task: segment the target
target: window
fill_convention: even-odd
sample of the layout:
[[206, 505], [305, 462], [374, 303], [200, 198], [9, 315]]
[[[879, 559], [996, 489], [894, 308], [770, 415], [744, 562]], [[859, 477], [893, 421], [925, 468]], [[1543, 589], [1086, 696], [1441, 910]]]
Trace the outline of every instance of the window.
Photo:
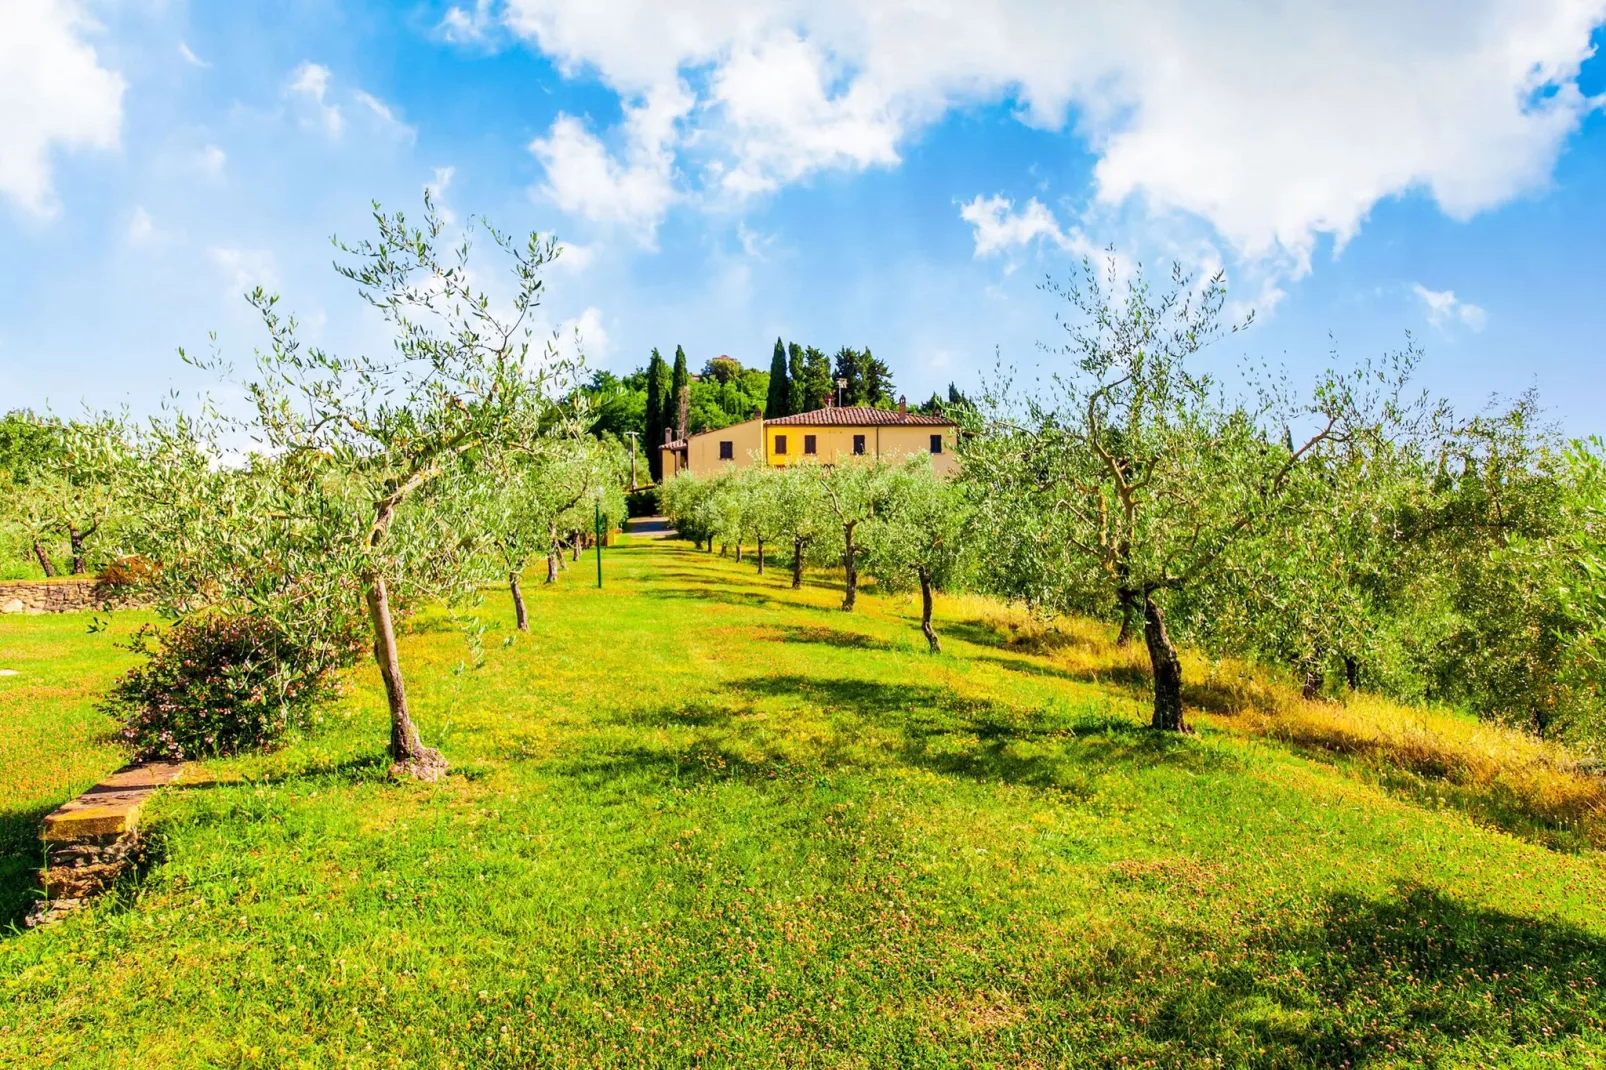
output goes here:
[[817, 452], [817, 441], [815, 435], [805, 435], [803, 451], [805, 455], [815, 455]]
[[941, 454], [943, 451], [943, 439], [941, 434], [934, 434], [930, 436], [930, 453], [935, 454]]
[[719, 460], [734, 460], [734, 455], [733, 442], [727, 440], [719, 442]]
[[866, 452], [866, 436], [862, 435], [853, 435], [853, 451], [854, 455], [864, 455]]
[[786, 455], [788, 448], [787, 436], [783, 434], [779, 434], [775, 436], [774, 451], [776, 455]]

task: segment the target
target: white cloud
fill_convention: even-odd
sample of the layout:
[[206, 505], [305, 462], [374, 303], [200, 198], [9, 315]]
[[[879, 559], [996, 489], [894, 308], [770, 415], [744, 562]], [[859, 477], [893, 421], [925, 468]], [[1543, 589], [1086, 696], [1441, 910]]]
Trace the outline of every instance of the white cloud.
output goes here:
[[448, 9], [437, 28], [437, 32], [448, 42], [460, 44], [481, 44], [488, 40], [495, 24], [491, 9], [490, 0], [477, 0], [472, 9], [454, 5]]
[[274, 255], [269, 251], [244, 249], [237, 247], [214, 246], [208, 250], [209, 257], [225, 280], [229, 297], [236, 297], [259, 286], [271, 291], [279, 286]]
[[201, 59], [194, 53], [187, 43], [181, 40], [179, 43], [179, 50], [182, 57], [193, 66], [204, 69], [211, 69], [212, 63]]
[[960, 217], [973, 226], [976, 258], [986, 257], [1017, 246], [1024, 246], [1039, 238], [1047, 239], [1062, 249], [1088, 253], [1092, 249], [1079, 231], [1065, 232], [1047, 207], [1033, 197], [1020, 211], [1014, 210], [1013, 202], [1000, 195], [984, 198], [978, 194], [973, 200], [961, 206]]
[[566, 242], [560, 242], [560, 254], [555, 262], [556, 267], [574, 274], [581, 274], [595, 261], [597, 250], [596, 246], [589, 246]]
[[1100, 0], [924, 0], [701, 0], [691, 3], [508, 0], [506, 25], [550, 54], [567, 74], [592, 73], [632, 102], [691, 83], [698, 93], [675, 137], [649, 153], [652, 196], [624, 196], [638, 164], [612, 164], [598, 139], [572, 118], [543, 141], [575, 164], [570, 177], [598, 179], [606, 194], [566, 198], [582, 214], [608, 214], [599, 203], [628, 202], [631, 217], [648, 224], [673, 202], [664, 192], [676, 153], [701, 154], [707, 183], [729, 194], [760, 193], [823, 168], [863, 168], [897, 163], [900, 145], [954, 108], [1007, 100], [1026, 124], [1057, 131], [1071, 125], [1096, 156], [1095, 194], [1102, 206], [1136, 205], [1159, 216], [1180, 212], [1205, 221], [1240, 256], [1278, 260], [1291, 275], [1303, 272], [1320, 237], [1347, 242], [1380, 199], [1421, 190], [1459, 219], [1545, 184], [1562, 145], [1591, 105], [1575, 84], [1593, 29], [1606, 15], [1606, 0], [1315, 0], [1307, 2], [1157, 0], [1143, 5], [1112, 5]]
[[52, 216], [57, 209], [52, 180], [51, 153], [53, 148], [115, 149], [119, 143], [125, 82], [119, 74], [103, 67], [95, 50], [84, 38], [95, 28], [72, 0], [8, 0], [0, 3], [0, 195], [10, 196], [25, 210], [39, 216]]
[[589, 367], [598, 367], [605, 363], [609, 350], [609, 338], [602, 322], [602, 315], [596, 307], [587, 307], [579, 316], [563, 322], [557, 327], [555, 344], [560, 354], [571, 357], [582, 353], [585, 357]]
[[137, 245], [147, 244], [156, 238], [157, 232], [153, 221], [143, 206], [136, 206], [127, 231], [127, 236], [130, 243]]
[[371, 113], [388, 132], [407, 141], [416, 139], [416, 130], [411, 126], [401, 121], [390, 107], [374, 96], [359, 89], [353, 92], [354, 99]]
[[434, 179], [425, 185], [425, 191], [434, 205], [443, 223], [449, 226], [456, 224], [456, 216], [445, 203], [445, 196], [455, 175], [455, 166], [434, 168]]
[[343, 130], [344, 120], [339, 106], [326, 102], [331, 74], [329, 68], [307, 61], [296, 68], [286, 88], [287, 93], [304, 98], [314, 107], [317, 124], [322, 126], [330, 137], [338, 137]]
[[208, 145], [195, 155], [196, 165], [206, 175], [213, 178], [221, 177], [227, 161], [227, 155], [222, 149], [215, 145]]
[[1457, 324], [1475, 331], [1482, 330], [1487, 320], [1487, 314], [1483, 307], [1458, 299], [1452, 290], [1433, 291], [1416, 282], [1412, 288], [1417, 297], [1421, 299], [1426, 309], [1429, 323], [1436, 328], [1443, 330]]
[[546, 136], [532, 141], [530, 149], [544, 167], [548, 178], [540, 192], [563, 210], [594, 221], [621, 224], [637, 230], [644, 244], [651, 244], [663, 214], [679, 197], [674, 184], [676, 126], [691, 108], [694, 100], [679, 81], [653, 91], [625, 109], [623, 159], [616, 159], [578, 118], [560, 113]]

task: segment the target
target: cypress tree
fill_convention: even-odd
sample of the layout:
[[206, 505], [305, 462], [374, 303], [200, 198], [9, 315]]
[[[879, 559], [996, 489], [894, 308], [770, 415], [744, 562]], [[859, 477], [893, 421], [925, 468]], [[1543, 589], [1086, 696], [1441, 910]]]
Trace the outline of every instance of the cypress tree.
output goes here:
[[805, 396], [805, 354], [802, 346], [795, 342], [788, 345], [788, 372], [789, 384], [788, 411], [789, 415], [811, 411], [819, 406], [818, 398], [812, 400]]
[[683, 394], [689, 387], [687, 360], [682, 347], [677, 345], [668, 403], [664, 411], [664, 425], [676, 429], [677, 436], [686, 429], [679, 427], [679, 411]]
[[663, 479], [661, 447], [664, 441], [665, 416], [667, 397], [670, 386], [669, 369], [658, 350], [654, 347], [647, 369], [647, 398], [644, 417], [644, 442], [648, 455], [649, 469], [655, 482]]
[[791, 397], [787, 352], [779, 336], [775, 344], [770, 372], [765, 412], [765, 418], [773, 419], [792, 414], [789, 409]]
[[861, 367], [864, 379], [864, 403], [878, 407], [891, 408], [894, 403], [895, 388], [890, 370], [886, 363], [873, 355], [868, 347], [862, 353]]

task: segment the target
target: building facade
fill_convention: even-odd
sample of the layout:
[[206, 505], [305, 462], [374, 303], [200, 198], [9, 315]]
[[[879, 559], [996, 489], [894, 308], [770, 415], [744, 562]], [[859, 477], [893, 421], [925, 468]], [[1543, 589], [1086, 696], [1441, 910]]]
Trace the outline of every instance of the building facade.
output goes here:
[[889, 460], [923, 453], [931, 455], [934, 472], [945, 476], [957, 471], [957, 424], [948, 418], [908, 412], [903, 401], [893, 410], [864, 407], [829, 407], [772, 420], [758, 418], [662, 445], [663, 472], [666, 479], [688, 471], [696, 475], [712, 474], [728, 467], [743, 468], [755, 465], [782, 466], [798, 463], [836, 463], [845, 457], [862, 456]]

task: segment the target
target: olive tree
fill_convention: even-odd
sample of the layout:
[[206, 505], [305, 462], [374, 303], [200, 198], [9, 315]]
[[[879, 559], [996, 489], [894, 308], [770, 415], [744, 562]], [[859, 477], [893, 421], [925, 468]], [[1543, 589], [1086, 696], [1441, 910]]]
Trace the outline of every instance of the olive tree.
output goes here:
[[776, 537], [789, 540], [791, 544], [791, 587], [797, 590], [802, 587], [804, 566], [811, 548], [822, 535], [829, 532], [826, 521], [822, 480], [814, 465], [796, 464], [774, 471], [770, 478], [775, 489], [774, 501], [776, 512]]
[[[1165, 598], [1198, 584], [1242, 538], [1270, 523], [1297, 523], [1290, 477], [1357, 430], [1356, 386], [1371, 378], [1327, 376], [1306, 402], [1295, 402], [1274, 382], [1251, 404], [1225, 400], [1210, 377], [1191, 370], [1190, 360], [1223, 332], [1224, 281], [1219, 274], [1200, 285], [1177, 266], [1169, 289], [1156, 294], [1138, 269], [1123, 284], [1113, 257], [1104, 273], [1085, 260], [1070, 285], [1047, 287], [1069, 305], [1060, 322], [1067, 340], [1048, 352], [1065, 363], [1043, 393], [1018, 400], [995, 391], [969, 420], [971, 433], [961, 439], [964, 479], [994, 525], [1006, 525], [1024, 512], [1036, 516], [1038, 537], [1056, 542], [1053, 555], [1071, 571], [1092, 573], [1111, 605], [1140, 618], [1153, 672], [1154, 728], [1184, 731], [1181, 661], [1166, 624]], [[1385, 392], [1399, 384], [1384, 374], [1376, 380]], [[1284, 440], [1281, 427], [1303, 429]]]
[[965, 523], [963, 499], [957, 488], [934, 475], [929, 457], [921, 455], [910, 459], [887, 474], [878, 510], [868, 525], [865, 542], [869, 545], [868, 566], [879, 583], [895, 590], [918, 585], [922, 604], [921, 628], [932, 653], [940, 653], [940, 640], [932, 624], [934, 590], [947, 586], [957, 578], [962, 558]]
[[[347, 356], [302, 343], [296, 319], [279, 311], [279, 298], [258, 288], [247, 296], [265, 324], [269, 343], [245, 387], [253, 415], [245, 424], [257, 453], [239, 473], [220, 465], [218, 438], [200, 421], [171, 421], [155, 435], [151, 472], [175, 477], [146, 486], [148, 507], [158, 517], [151, 548], [170, 593], [182, 598], [267, 605], [312, 629], [332, 628], [356, 612], [365, 617], [390, 710], [392, 775], [434, 780], [447, 769], [444, 757], [422, 743], [409, 707], [396, 638], [396, 598], [420, 599], [454, 594], [471, 575], [472, 534], [453, 522], [462, 512], [438, 490], [473, 467], [486, 472], [494, 455], [540, 437], [540, 401], [556, 358], [549, 344], [544, 363], [533, 347], [529, 316], [542, 297], [542, 270], [558, 252], [554, 243], [532, 234], [523, 245], [486, 226], [509, 266], [508, 292], [499, 303], [475, 287], [470, 269], [471, 227], [454, 247], [443, 248], [444, 223], [426, 196], [422, 226], [374, 207], [377, 238], [336, 246], [344, 258], [335, 268], [394, 332], [390, 352]], [[216, 357], [195, 363], [222, 368]]]
[[885, 490], [887, 468], [879, 460], [844, 460], [832, 466], [811, 466], [805, 469], [816, 480], [824, 521], [841, 537], [841, 559], [845, 572], [845, 591], [842, 610], [852, 612], [856, 605], [859, 568], [869, 548], [859, 537], [860, 527], [873, 518], [879, 501]]

